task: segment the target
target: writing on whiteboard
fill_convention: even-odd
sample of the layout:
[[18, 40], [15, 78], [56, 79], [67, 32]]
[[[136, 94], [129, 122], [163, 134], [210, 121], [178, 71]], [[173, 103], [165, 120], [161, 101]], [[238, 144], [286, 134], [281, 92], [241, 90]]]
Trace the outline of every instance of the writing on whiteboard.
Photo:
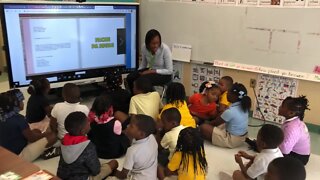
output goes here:
[[292, 71], [285, 70], [267, 67], [258, 66], [245, 64], [238, 63], [226, 61], [218, 60], [214, 60], [214, 66], [226, 68], [241, 70], [259, 73], [265, 74], [269, 74], [273, 75], [286, 77], [298, 79], [313, 81], [320, 82], [320, 74], [315, 74], [307, 73]]
[[188, 62], [190, 62], [191, 57], [191, 53], [192, 47], [191, 45], [187, 45], [174, 43], [172, 45], [172, 56], [173, 60]]

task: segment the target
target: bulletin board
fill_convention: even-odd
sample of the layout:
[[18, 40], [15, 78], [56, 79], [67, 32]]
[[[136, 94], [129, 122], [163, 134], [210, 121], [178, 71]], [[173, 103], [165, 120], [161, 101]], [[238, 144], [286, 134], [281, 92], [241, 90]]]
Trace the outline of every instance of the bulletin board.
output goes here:
[[257, 84], [255, 90], [259, 104], [261, 112], [258, 109], [257, 101], [253, 98], [254, 104], [253, 117], [259, 119], [265, 118], [265, 120], [273, 122], [282, 124], [285, 118], [278, 115], [279, 108], [282, 102], [285, 98], [289, 96], [296, 97], [297, 93], [298, 85], [298, 81], [294, 79], [269, 75], [261, 74], [258, 75]]

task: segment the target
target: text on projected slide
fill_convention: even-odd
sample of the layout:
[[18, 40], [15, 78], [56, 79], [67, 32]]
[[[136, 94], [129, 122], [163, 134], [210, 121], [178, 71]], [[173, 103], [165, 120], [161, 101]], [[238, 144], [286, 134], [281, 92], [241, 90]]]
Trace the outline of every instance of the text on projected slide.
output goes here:
[[[27, 75], [45, 74], [55, 72], [61, 72], [72, 69], [89, 69], [97, 67], [106, 67], [112, 65], [121, 65], [125, 64], [125, 45], [126, 40], [125, 15], [101, 16], [102, 15], [94, 16], [65, 15], [66, 17], [61, 18], [61, 14], [58, 18], [51, 15], [46, 16], [42, 14], [43, 15], [29, 15], [27, 16], [21, 15], [22, 35], [23, 41], [26, 45], [24, 49], [24, 53]], [[93, 30], [94, 24], [98, 24], [102, 28], [99, 30]], [[63, 32], [61, 32], [61, 27], [64, 27]]]

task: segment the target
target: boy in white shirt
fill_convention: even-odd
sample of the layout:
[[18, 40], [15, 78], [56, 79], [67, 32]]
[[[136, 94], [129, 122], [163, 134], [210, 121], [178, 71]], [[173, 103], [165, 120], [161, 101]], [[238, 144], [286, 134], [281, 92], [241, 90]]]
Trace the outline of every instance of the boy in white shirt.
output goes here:
[[115, 176], [120, 179], [125, 179], [127, 178], [131, 180], [157, 180], [157, 163], [158, 145], [153, 134], [156, 132], [156, 125], [154, 120], [150, 116], [139, 114], [131, 117], [130, 124], [126, 130], [126, 134], [130, 139], [134, 139], [132, 145], [128, 148], [123, 165], [123, 170], [115, 172]]
[[72, 83], [67, 83], [63, 86], [62, 93], [63, 98], [65, 101], [60, 103], [56, 103], [51, 112], [53, 125], [55, 128], [53, 129], [57, 129], [58, 135], [58, 139], [62, 139], [67, 132], [64, 126], [64, 123], [67, 116], [72, 112], [78, 111], [82, 112], [87, 116], [88, 116], [89, 110], [87, 106], [83, 105], [80, 104], [80, 90], [78, 86]]
[[[257, 137], [257, 146], [259, 153], [255, 156], [249, 155], [243, 151], [239, 151], [235, 156], [235, 160], [239, 165], [241, 170], [234, 171], [233, 176], [233, 180], [242, 180], [253, 179], [257, 178], [257, 180], [263, 180], [268, 168], [269, 163], [274, 159], [279, 157], [283, 157], [282, 153], [278, 147], [282, 142], [284, 137], [282, 130], [278, 127], [274, 125], [269, 124], [265, 124], [259, 131]], [[249, 163], [245, 166], [242, 160], [242, 157], [249, 160]]]
[[167, 149], [170, 151], [170, 155], [169, 155], [168, 159], [172, 159], [171, 158], [175, 150], [179, 134], [181, 130], [185, 128], [184, 126], [180, 125], [181, 117], [181, 115], [178, 109], [176, 108], [170, 108], [162, 112], [161, 119], [161, 120], [163, 124], [163, 130], [166, 132], [162, 139], [160, 143], [162, 148]]

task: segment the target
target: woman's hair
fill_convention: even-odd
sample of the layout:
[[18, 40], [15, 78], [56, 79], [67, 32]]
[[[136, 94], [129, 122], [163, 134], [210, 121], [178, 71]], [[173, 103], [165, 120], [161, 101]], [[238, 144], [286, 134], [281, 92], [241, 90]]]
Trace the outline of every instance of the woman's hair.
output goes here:
[[98, 117], [105, 113], [112, 105], [112, 101], [110, 96], [106, 95], [101, 95], [97, 97], [96, 98], [93, 103], [91, 110], [92, 111], [96, 114], [97, 118]]
[[241, 103], [242, 110], [246, 112], [250, 110], [251, 106], [251, 99], [247, 94], [247, 90], [245, 86], [243, 84], [239, 83], [234, 83], [231, 89], [228, 93], [232, 93], [233, 94], [236, 96], [237, 96], [237, 101], [240, 101]]
[[311, 110], [307, 107], [309, 106], [309, 102], [306, 96], [301, 96], [294, 98], [289, 96], [282, 102], [284, 103], [288, 106], [286, 107], [291, 111], [295, 112], [296, 116], [299, 116], [300, 120], [303, 120], [304, 118], [305, 109], [306, 110]]
[[177, 82], [173, 82], [169, 84], [166, 91], [166, 99], [167, 103], [174, 104], [178, 109], [179, 103], [181, 103], [183, 104], [186, 98], [186, 94], [185, 89], [183, 85], [183, 84]]
[[31, 95], [40, 95], [44, 94], [45, 90], [50, 87], [50, 85], [49, 81], [45, 78], [41, 78], [39, 79], [35, 79], [31, 81], [29, 87], [28, 86], [27, 92]]
[[154, 30], [156, 29], [152, 29], [148, 31], [145, 37], [145, 45], [148, 50], [150, 50], [150, 44], [152, 40], [152, 39], [158, 36], [160, 41], [160, 45], [161, 43], [161, 36], [159, 32], [160, 31]]
[[143, 92], [143, 93], [147, 93], [155, 91], [154, 90], [154, 88], [152, 84], [151, 80], [143, 76], [140, 77], [134, 81], [134, 83], [136, 87], [136, 89], [137, 89]]
[[183, 170], [189, 171], [188, 170], [189, 158], [190, 154], [193, 158], [194, 172], [197, 173], [198, 164], [198, 162], [200, 166], [200, 170], [204, 173], [206, 173], [208, 164], [207, 163], [205, 156], [204, 145], [203, 139], [201, 138], [199, 130], [195, 128], [189, 127], [187, 127], [180, 131], [179, 136], [177, 141], [176, 150], [182, 153], [182, 159], [180, 163], [181, 166], [182, 164]]

